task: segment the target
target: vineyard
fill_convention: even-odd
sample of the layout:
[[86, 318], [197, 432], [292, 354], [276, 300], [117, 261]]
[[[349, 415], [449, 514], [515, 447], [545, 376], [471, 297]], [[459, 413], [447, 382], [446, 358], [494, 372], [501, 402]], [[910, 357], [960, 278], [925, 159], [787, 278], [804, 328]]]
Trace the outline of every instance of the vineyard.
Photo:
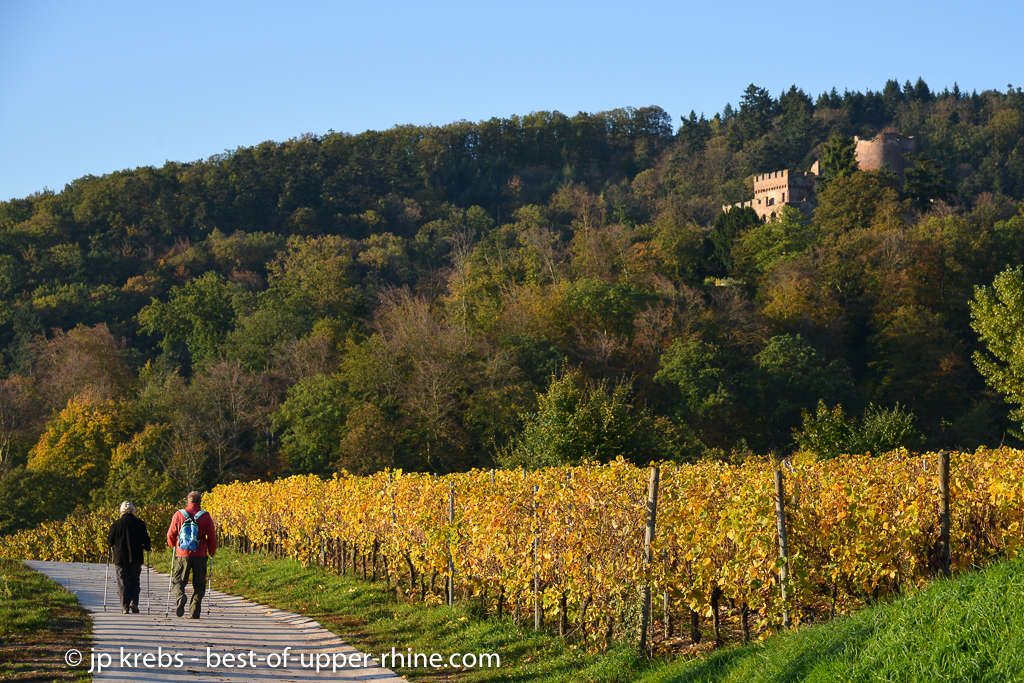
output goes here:
[[[662, 623], [667, 634], [687, 621], [695, 632], [699, 618], [712, 618], [718, 641], [722, 619], [733, 619], [746, 639], [753, 618], [763, 634], [781, 624], [784, 609], [800, 624], [844, 612], [884, 595], [922, 585], [935, 575], [940, 565], [938, 455], [895, 452], [879, 457], [848, 457], [824, 462], [801, 456], [784, 465], [789, 558], [779, 559], [773, 461], [758, 458], [736, 465], [713, 462], [661, 466], [657, 520], [648, 563], [644, 554], [649, 472], [623, 462], [532, 471], [480, 471], [442, 476], [393, 472], [366, 477], [339, 476], [327, 481], [311, 476], [219, 486], [204, 501], [224, 532], [248, 548], [265, 548], [311, 563], [369, 571], [414, 596], [430, 599], [435, 593], [477, 599], [489, 613], [533, 614], [538, 625], [602, 640], [640, 625], [641, 590], [648, 585], [658, 600]], [[1020, 527], [1024, 512], [1024, 451], [980, 449], [976, 454], [952, 453], [950, 467], [952, 569], [960, 572], [995, 558], [1016, 556], [1022, 544]], [[785, 605], [779, 568], [787, 565]]]
[[[474, 599], [492, 615], [532, 616], [538, 626], [600, 641], [637, 632], [645, 586], [657, 597], [655, 614], [667, 636], [684, 624], [698, 640], [700, 619], [712, 620], [717, 643], [727, 626], [745, 638], [774, 631], [788, 612], [796, 623], [819, 621], [884, 596], [924, 585], [940, 570], [938, 454], [913, 455], [901, 450], [878, 457], [847, 456], [822, 462], [802, 455], [782, 464], [788, 557], [780, 557], [776, 514], [775, 461], [755, 458], [733, 465], [717, 462], [660, 466], [656, 520], [646, 555], [650, 471], [622, 462], [528, 471], [476, 471], [439, 477], [395, 471], [364, 477], [337, 475], [329, 480], [308, 476], [219, 486], [203, 499], [226, 543], [248, 550], [264, 550], [345, 571], [358, 569], [415, 599]], [[994, 559], [1016, 556], [1022, 546], [1021, 523], [1024, 518], [1024, 451], [1003, 449], [951, 454], [949, 470], [952, 571], [965, 571]], [[93, 515], [0, 539], [2, 556], [48, 559], [101, 558], [109, 516]], [[149, 510], [146, 518], [156, 538], [173, 510]]]
[[[34, 560], [78, 562], [105, 562], [107, 557], [106, 539], [110, 526], [120, 515], [114, 510], [106, 513], [97, 512], [69, 517], [62, 521], [44, 523], [36, 528], [0, 537], [0, 557]], [[164, 534], [176, 509], [171, 506], [140, 507], [135, 515], [145, 522], [151, 539], [154, 552], [160, 552], [165, 545]]]

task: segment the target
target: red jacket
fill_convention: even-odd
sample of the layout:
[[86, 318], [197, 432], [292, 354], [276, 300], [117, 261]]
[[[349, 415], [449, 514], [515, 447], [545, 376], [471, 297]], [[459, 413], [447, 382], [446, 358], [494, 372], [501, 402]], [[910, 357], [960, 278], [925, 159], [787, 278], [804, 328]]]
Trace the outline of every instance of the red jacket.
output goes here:
[[185, 518], [179, 509], [174, 515], [167, 533], [167, 542], [169, 546], [176, 548], [176, 555], [180, 557], [195, 556], [204, 556], [208, 554], [212, 557], [216, 555], [217, 542], [215, 526], [209, 513], [204, 511], [196, 520], [196, 515], [201, 511], [198, 505], [190, 504], [184, 510], [197, 521], [199, 541], [196, 551], [187, 551], [177, 547], [178, 535]]

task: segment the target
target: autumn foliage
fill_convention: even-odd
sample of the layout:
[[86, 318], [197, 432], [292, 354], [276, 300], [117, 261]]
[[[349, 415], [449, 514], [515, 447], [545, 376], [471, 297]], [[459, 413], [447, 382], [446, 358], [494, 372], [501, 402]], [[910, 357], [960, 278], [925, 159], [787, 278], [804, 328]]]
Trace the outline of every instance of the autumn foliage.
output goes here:
[[[219, 486], [203, 501], [225, 533], [263, 547], [272, 546], [307, 563], [343, 552], [379, 553], [391, 579], [418, 593], [421, 577], [447, 577], [452, 559], [456, 595], [483, 595], [493, 609], [500, 598], [508, 611], [519, 605], [532, 610], [534, 574], [539, 577], [544, 614], [557, 614], [564, 596], [570, 620], [592, 633], [607, 633], [628, 623], [638, 606], [638, 588], [651, 580], [656, 596], [667, 591], [671, 613], [709, 612], [713, 594], [747, 607], [766, 627], [778, 623], [781, 611], [772, 460], [754, 458], [736, 466], [717, 462], [662, 466], [657, 526], [650, 568], [642, 562], [648, 471], [622, 461], [529, 471], [475, 471], [438, 477], [393, 471], [362, 478], [341, 474], [329, 480], [301, 475], [273, 482], [238, 483]], [[784, 465], [790, 550], [789, 597], [798, 620], [814, 620], [815, 614], [844, 612], [875, 596], [922, 586], [936, 571], [939, 498], [936, 455], [897, 451], [879, 457], [847, 456], [825, 462], [801, 455]], [[961, 572], [996, 558], [1016, 556], [1022, 546], [1021, 525], [1024, 515], [1024, 451], [1004, 449], [952, 454], [951, 474], [953, 569]], [[449, 521], [450, 495], [454, 502], [454, 519]]]
[[[71, 516], [61, 521], [46, 522], [35, 528], [0, 537], [0, 557], [34, 560], [77, 562], [103, 562], [107, 557], [106, 539], [109, 528], [119, 515], [116, 511], [106, 511]], [[146, 523], [151, 537], [157, 540], [169, 525], [171, 518], [176, 510], [172, 505], [139, 507], [136, 515]], [[159, 542], [153, 548], [159, 549]]]

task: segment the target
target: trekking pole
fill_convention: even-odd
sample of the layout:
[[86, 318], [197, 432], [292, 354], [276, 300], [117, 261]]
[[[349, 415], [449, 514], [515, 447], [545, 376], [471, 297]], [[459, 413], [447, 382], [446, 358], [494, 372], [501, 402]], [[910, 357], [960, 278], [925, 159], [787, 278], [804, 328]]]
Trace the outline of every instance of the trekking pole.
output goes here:
[[151, 602], [150, 579], [150, 562], [149, 551], [146, 551], [146, 558], [147, 580], [147, 614], [151, 614]]
[[168, 586], [167, 595], [167, 599], [165, 605], [165, 617], [169, 616], [169, 603], [171, 591], [171, 583], [173, 574], [174, 566], [174, 549], [172, 546], [171, 551], [171, 566], [169, 574]]
[[106, 566], [105, 570], [104, 589], [103, 611], [106, 612], [107, 587], [108, 577], [109, 572], [110, 552], [110, 548], [108, 545], [108, 553]]
[[212, 604], [212, 570], [214, 562], [213, 557], [210, 557], [210, 565], [207, 577], [208, 581], [207, 592], [207, 616], [209, 617]]

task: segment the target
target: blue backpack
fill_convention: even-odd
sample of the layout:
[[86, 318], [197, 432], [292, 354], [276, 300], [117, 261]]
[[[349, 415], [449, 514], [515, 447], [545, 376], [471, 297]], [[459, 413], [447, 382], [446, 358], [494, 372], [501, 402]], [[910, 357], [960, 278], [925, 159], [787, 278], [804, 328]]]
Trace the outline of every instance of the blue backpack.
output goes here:
[[178, 548], [188, 551], [197, 551], [199, 542], [199, 528], [197, 522], [198, 519], [205, 511], [200, 510], [193, 519], [189, 514], [183, 509], [180, 511], [184, 518], [184, 520], [178, 534]]

